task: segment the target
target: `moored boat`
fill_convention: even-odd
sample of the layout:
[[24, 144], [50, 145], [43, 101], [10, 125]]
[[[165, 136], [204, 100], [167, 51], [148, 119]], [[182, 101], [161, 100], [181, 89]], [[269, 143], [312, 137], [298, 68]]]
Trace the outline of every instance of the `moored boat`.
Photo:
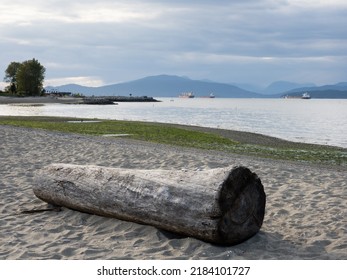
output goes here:
[[184, 92], [180, 94], [179, 97], [182, 98], [194, 98], [194, 94], [191, 92]]
[[205, 96], [201, 96], [201, 98], [215, 98], [215, 95], [212, 93], [208, 94], [210, 95]]
[[308, 92], [304, 92], [306, 93], [303, 93], [301, 98], [304, 99], [311, 99], [311, 97], [309, 93]]
[[311, 97], [309, 93], [307, 92], [303, 93], [302, 95], [300, 95], [297, 93], [296, 93], [292, 95], [288, 94], [289, 95], [284, 95], [283, 98], [288, 99], [311, 99]]

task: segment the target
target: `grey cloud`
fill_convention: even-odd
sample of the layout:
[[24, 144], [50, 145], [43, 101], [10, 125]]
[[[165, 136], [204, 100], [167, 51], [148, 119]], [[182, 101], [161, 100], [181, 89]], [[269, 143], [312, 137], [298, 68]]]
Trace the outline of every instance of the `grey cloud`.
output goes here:
[[[307, 77], [312, 79], [307, 81], [319, 83], [323, 70], [318, 71], [319, 67], [323, 69], [330, 68], [330, 75], [324, 75], [336, 83], [341, 77], [341, 71], [346, 71], [347, 44], [346, 39], [347, 13], [346, 6], [337, 8], [333, 6], [293, 7], [289, 1], [155, 1], [35, 1], [30, 4], [43, 12], [38, 16], [32, 15], [27, 22], [13, 23], [0, 21], [2, 46], [6, 53], [0, 54], [1, 66], [11, 61], [35, 57], [44, 63], [51, 65], [66, 65], [65, 71], [58, 67], [46, 70], [49, 78], [74, 76], [99, 76], [107, 83], [137, 78], [151, 74], [165, 73], [191, 76], [193, 78], [207, 78], [221, 81], [248, 82], [260, 83], [290, 78], [294, 81]], [[129, 20], [126, 14], [116, 14], [122, 11], [129, 12]], [[105, 14], [115, 18], [101, 18]], [[315, 70], [317, 75], [312, 74]]]

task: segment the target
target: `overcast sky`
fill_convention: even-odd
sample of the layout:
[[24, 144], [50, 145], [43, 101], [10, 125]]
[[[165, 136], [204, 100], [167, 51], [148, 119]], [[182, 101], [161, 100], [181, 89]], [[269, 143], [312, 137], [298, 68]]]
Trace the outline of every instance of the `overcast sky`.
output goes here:
[[331, 84], [347, 80], [347, 0], [213, 0], [209, 1], [157, 0], [142, 1], [122, 0], [0, 0], [0, 62], [2, 77], [7, 66], [11, 61], [22, 61], [35, 58], [46, 67], [46, 85], [59, 85], [69, 83], [78, 83], [83, 85], [96, 86], [132, 80], [151, 75], [170, 74], [189, 77], [193, 79], [208, 79], [220, 82], [252, 83], [265, 86], [273, 81], [282, 80], [297, 82], [312, 82], [318, 84]]

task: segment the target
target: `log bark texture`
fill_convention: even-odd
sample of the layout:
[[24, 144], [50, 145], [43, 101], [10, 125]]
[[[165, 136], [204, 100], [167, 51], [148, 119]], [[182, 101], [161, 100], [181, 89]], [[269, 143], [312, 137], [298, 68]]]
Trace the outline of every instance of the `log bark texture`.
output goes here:
[[249, 238], [258, 232], [262, 226], [265, 210], [266, 197], [263, 186], [258, 176], [245, 167], [211, 169], [202, 171], [150, 170], [112, 168], [63, 164], [52, 164], [41, 169], [35, 176], [35, 186], [33, 190], [36, 196], [48, 203], [98, 215], [109, 216], [128, 221], [152, 225], [158, 228], [215, 243], [230, 245], [239, 243]]

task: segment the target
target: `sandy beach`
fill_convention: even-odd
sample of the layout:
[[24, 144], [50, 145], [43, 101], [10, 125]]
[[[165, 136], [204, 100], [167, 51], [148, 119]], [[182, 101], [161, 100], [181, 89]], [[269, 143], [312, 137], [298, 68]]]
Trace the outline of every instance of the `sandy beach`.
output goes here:
[[[0, 250], [0, 259], [148, 259], [347, 259], [347, 169], [343, 167], [326, 167], [312, 164], [255, 158], [212, 151], [200, 150], [149, 143], [120, 138], [86, 136], [6, 126], [0, 126]], [[79, 212], [64, 208], [59, 211], [30, 212], [30, 210], [47, 208], [47, 204], [35, 197], [32, 191], [35, 171], [51, 163], [89, 164], [112, 167], [151, 169], [179, 169], [194, 170], [243, 165], [249, 168], [259, 176], [264, 186], [267, 197], [267, 202], [264, 222], [260, 232], [247, 241], [235, 246], [218, 246], [189, 237], [177, 236], [157, 229], [153, 227]]]

